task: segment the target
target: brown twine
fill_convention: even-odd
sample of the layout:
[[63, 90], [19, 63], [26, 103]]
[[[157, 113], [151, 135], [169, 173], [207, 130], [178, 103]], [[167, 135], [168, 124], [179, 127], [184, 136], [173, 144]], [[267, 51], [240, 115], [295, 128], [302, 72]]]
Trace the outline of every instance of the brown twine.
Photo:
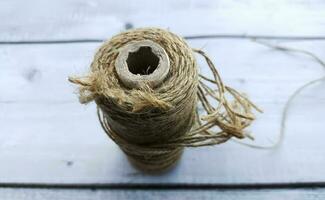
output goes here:
[[[239, 138], [250, 137], [244, 130], [249, 126], [254, 119], [253, 109], [262, 112], [244, 95], [224, 84], [218, 72], [210, 58], [200, 49], [191, 49], [182, 38], [168, 31], [154, 28], [146, 28], [128, 31], [117, 35], [104, 43], [97, 52], [91, 65], [91, 71], [85, 77], [70, 77], [69, 81], [79, 85], [80, 103], [96, 102], [99, 120], [106, 133], [125, 153], [133, 164], [145, 170], [159, 170], [167, 168], [176, 162], [180, 156], [184, 147], [196, 147], [220, 144], [233, 137]], [[146, 84], [137, 89], [129, 89], [119, 80], [114, 67], [120, 49], [132, 41], [150, 40], [160, 45], [167, 52], [170, 62], [170, 70], [166, 79], [159, 85], [153, 88]], [[198, 74], [198, 68], [193, 53], [197, 53], [205, 58], [212, 75], [212, 79]], [[197, 104], [199, 100], [205, 112], [205, 116], [200, 117]]]

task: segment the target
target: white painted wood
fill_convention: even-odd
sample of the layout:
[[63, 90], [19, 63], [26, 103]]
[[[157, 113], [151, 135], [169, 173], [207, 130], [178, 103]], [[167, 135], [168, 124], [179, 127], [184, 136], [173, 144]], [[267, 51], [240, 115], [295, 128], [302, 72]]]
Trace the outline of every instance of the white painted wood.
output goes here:
[[[323, 138], [325, 126], [323, 116], [325, 105], [325, 95], [322, 91], [325, 83], [321, 83], [310, 87], [296, 100], [290, 110], [285, 140], [281, 148], [273, 150], [256, 150], [230, 142], [219, 146], [186, 150], [180, 163], [172, 170], [162, 175], [146, 175], [132, 168], [116, 145], [109, 140], [101, 129], [96, 117], [94, 104], [84, 106], [79, 104], [73, 87], [67, 80], [68, 75], [86, 73], [97, 44], [72, 44], [62, 45], [0, 46], [0, 128], [0, 183], [90, 184], [96, 183], [109, 184], [132, 183], [209, 183], [216, 184], [318, 182], [325, 182], [325, 150]], [[242, 40], [192, 41], [192, 47], [201, 47], [205, 45], [205, 49], [215, 62], [227, 84], [246, 92], [254, 101], [264, 109], [265, 113], [259, 116], [251, 131], [257, 137], [256, 144], [268, 144], [277, 137], [279, 131], [280, 117], [285, 101], [296, 88], [308, 81], [324, 75], [324, 70], [308, 57], [273, 51], [249, 41]], [[324, 50], [325, 42], [294, 42], [286, 45], [312, 51], [325, 58]], [[202, 70], [206, 74], [206, 64], [199, 59]]]
[[274, 189], [252, 190], [178, 190], [107, 190], [69, 189], [71, 190], [63, 189], [13, 189], [5, 188], [0, 190], [0, 196], [1, 200], [58, 200], [56, 199], [65, 200], [86, 200], [84, 199], [102, 200], [111, 199], [109, 200], [140, 199], [138, 200], [146, 199], [167, 200], [171, 199], [172, 200], [176, 199], [180, 200], [193, 199], [207, 199], [232, 200], [236, 199], [249, 200], [272, 200], [276, 199], [285, 200], [303, 200], [307, 199], [314, 200], [323, 200], [325, 197], [325, 189]]
[[311, 36], [324, 34], [325, 2], [321, 0], [303, 1], [284, 0], [280, 1], [267, 0], [259, 1], [237, 1], [221, 0], [217, 1], [201, 0], [182, 1], [164, 0], [153, 1], [149, 0], [132, 1], [126, 0], [111, 1], [101, 0], [91, 0], [85, 1], [75, 0], [55, 1], [45, 2], [41, 0], [22, 1], [8, 0], [1, 0], [0, 5], [0, 40], [34, 39], [38, 40], [43, 39], [107, 38], [124, 29], [126, 24], [132, 24], [136, 27], [153, 26], [167, 28], [179, 34], [184, 35], [217, 33], [222, 34], [256, 34], [279, 35], [304, 35]]
[[[146, 175], [132, 168], [116, 145], [107, 138], [99, 126], [96, 116], [94, 104], [83, 106], [78, 103], [73, 86], [67, 82], [68, 75], [85, 73], [95, 51], [99, 44], [71, 44], [67, 45], [52, 45], [0, 46], [0, 183], [90, 184], [95, 183], [111, 184], [128, 183], [209, 183], [216, 184], [318, 182], [325, 182], [325, 148], [323, 139], [325, 125], [323, 117], [325, 103], [324, 82], [310, 87], [295, 101], [289, 113], [288, 126], [284, 142], [280, 149], [273, 150], [255, 150], [231, 142], [219, 146], [194, 149], [187, 149], [179, 165], [171, 171], [161, 175]], [[156, 26], [169, 29], [180, 35], [208, 34], [212, 33], [227, 34], [305, 35], [309, 36], [324, 35], [325, 1], [246, 1], [242, 2], [220, 1], [123, 1], [106, 1], [102, 0], [82, 1], [73, 0], [45, 2], [40, 0], [28, 1], [1, 0], [0, 5], [0, 40], [33, 40], [56, 39], [108, 38], [124, 29], [127, 22], [137, 27], [146, 26]], [[193, 47], [204, 48], [214, 60], [227, 84], [246, 92], [266, 112], [260, 116], [251, 129], [256, 138], [256, 143], [266, 145], [275, 140], [279, 131], [280, 118], [285, 101], [296, 88], [313, 79], [323, 76], [324, 70], [308, 57], [273, 51], [246, 40], [204, 40], [189, 42]], [[1, 189], [0, 199], [40, 198], [44, 195], [51, 200], [52, 190], [22, 190], [18, 193], [5, 191], [11, 189]], [[312, 51], [325, 59], [325, 42], [305, 42], [283, 43], [286, 45]], [[61, 196], [78, 193], [76, 199], [84, 197], [77, 191], [60, 191]], [[101, 191], [97, 199], [105, 198], [112, 191]], [[134, 192], [140, 198], [150, 194], [146, 192]], [[206, 66], [200, 58], [201, 70], [206, 73]], [[88, 190], [84, 195], [93, 195]], [[179, 196], [190, 197], [180, 192]], [[298, 191], [290, 190], [291, 195]], [[243, 192], [237, 194], [246, 197]], [[198, 193], [187, 193], [192, 196]]]

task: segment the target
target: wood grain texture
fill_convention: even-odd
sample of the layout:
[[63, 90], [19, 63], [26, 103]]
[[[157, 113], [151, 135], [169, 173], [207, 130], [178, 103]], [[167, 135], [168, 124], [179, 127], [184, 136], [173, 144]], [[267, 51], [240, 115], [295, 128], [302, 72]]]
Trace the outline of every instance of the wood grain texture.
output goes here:
[[34, 39], [101, 38], [105, 39], [131, 25], [138, 27], [145, 27], [150, 26], [166, 28], [181, 35], [206, 34], [216, 33], [221, 34], [256, 34], [279, 35], [304, 35], [311, 36], [324, 34], [325, 3], [321, 0], [305, 1], [293, 1], [289, 0], [279, 1], [232, 1], [224, 0], [218, 1], [200, 0], [182, 1], [164, 0], [153, 1], [147, 0], [134, 1], [122, 0], [117, 1], [95, 0], [84, 1], [74, 0], [45, 2], [41, 0], [34, 0], [27, 2], [7, 0], [1, 0], [0, 5], [0, 40]]
[[[289, 112], [288, 125], [284, 142], [280, 148], [272, 150], [258, 150], [245, 147], [232, 142], [218, 146], [186, 150], [180, 164], [173, 170], [161, 175], [146, 175], [132, 168], [116, 145], [109, 140], [101, 129], [96, 116], [94, 104], [83, 106], [78, 103], [74, 87], [66, 81], [69, 75], [82, 74], [87, 71], [93, 55], [99, 44], [79, 44], [55, 45], [0, 46], [0, 183], [5, 184], [17, 183], [74, 184], [183, 184], [240, 184], [325, 182], [325, 150], [323, 138], [325, 125], [323, 117], [325, 102], [324, 83], [316, 84], [307, 88], [294, 103]], [[197, 1], [186, 2], [162, 1], [155, 2], [147, 1], [128, 3], [119, 0], [114, 3], [103, 1], [91, 1], [81, 2], [76, 0], [47, 2], [37, 1], [25, 3], [10, 0], [0, 2], [0, 40], [88, 38], [106, 38], [123, 30], [126, 23], [132, 23], [136, 26], [158, 26], [170, 29], [176, 33], [186, 35], [201, 33], [211, 33], [311, 35], [324, 35], [324, 3], [320, 1], [313, 4], [282, 2], [244, 3]], [[256, 137], [256, 144], [269, 144], [275, 141], [279, 131], [281, 113], [286, 100], [295, 89], [308, 81], [323, 76], [324, 70], [308, 57], [300, 55], [276, 52], [247, 40], [232, 40], [189, 41], [191, 46], [204, 49], [213, 59], [226, 83], [248, 94], [264, 111], [250, 130]], [[285, 42], [284, 45], [312, 51], [325, 59], [325, 42], [318, 42]], [[207, 73], [207, 65], [198, 57], [202, 72]]]
[[0, 190], [0, 198], [3, 200], [57, 200], [57, 199], [64, 200], [72, 200], [70, 199], [79, 200], [104, 200], [108, 199], [113, 200], [136, 199], [134, 200], [151, 199], [159, 200], [162, 199], [166, 200], [173, 199], [183, 200], [190, 199], [198, 199], [207, 200], [211, 199], [228, 200], [235, 200], [239, 199], [246, 200], [261, 200], [259, 199], [270, 200], [276, 199], [283, 200], [303, 200], [307, 199], [312, 200], [321, 200], [325, 198], [325, 189], [277, 189], [249, 190], [89, 190], [85, 189], [79, 190], [74, 189], [70, 190], [62, 189], [11, 189], [5, 188]]
[[[116, 145], [109, 140], [101, 129], [96, 117], [94, 104], [84, 106], [79, 104], [73, 86], [67, 82], [67, 77], [72, 74], [80, 74], [86, 71], [97, 46], [86, 44], [75, 45], [25, 46], [2, 46], [0, 57], [4, 64], [0, 74], [0, 89], [2, 93], [0, 101], [1, 148], [0, 155], [0, 182], [5, 183], [39, 183], [84, 184], [101, 183], [105, 184], [136, 183], [203, 183], [226, 184], [289, 182], [323, 182], [325, 178], [324, 167], [325, 163], [324, 156], [325, 150], [322, 139], [324, 124], [321, 116], [324, 112], [325, 94], [320, 92], [325, 84], [319, 84], [309, 87], [295, 103], [290, 111], [285, 139], [282, 147], [274, 150], [256, 150], [230, 142], [219, 146], [193, 149], [187, 149], [179, 165], [173, 170], [165, 174], [152, 176], [144, 174], [132, 168]], [[254, 101], [264, 109], [265, 113], [261, 115], [250, 130], [256, 137], [256, 144], [268, 144], [276, 139], [279, 131], [280, 117], [284, 104], [290, 93], [305, 82], [321, 76], [324, 70], [307, 57], [273, 51], [249, 41], [226, 40], [228, 41], [210, 41], [205, 49], [213, 58], [227, 84], [246, 92]], [[300, 48], [312, 50], [322, 56], [325, 43], [320, 42], [316, 44], [303, 42], [287, 44]], [[202, 59], [198, 59], [203, 73], [206, 73], [206, 66]], [[195, 47], [201, 46], [204, 42], [197, 41], [190, 44]]]

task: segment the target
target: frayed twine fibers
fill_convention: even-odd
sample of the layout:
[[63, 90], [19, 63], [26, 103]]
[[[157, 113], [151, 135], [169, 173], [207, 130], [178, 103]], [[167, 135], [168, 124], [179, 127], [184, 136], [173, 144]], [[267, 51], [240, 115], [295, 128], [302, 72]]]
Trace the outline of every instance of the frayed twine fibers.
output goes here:
[[[95, 100], [100, 122], [107, 135], [123, 150], [133, 164], [144, 170], [154, 171], [165, 169], [173, 165], [179, 158], [184, 147], [195, 147], [220, 144], [226, 141], [232, 137], [243, 138], [248, 135], [243, 130], [249, 126], [254, 119], [253, 110], [261, 111], [243, 95], [223, 83], [214, 65], [207, 55], [201, 50], [190, 48], [182, 38], [168, 31], [154, 28], [145, 28], [128, 31], [115, 36], [101, 46], [97, 52], [91, 65], [91, 70], [87, 76], [70, 78], [68, 79], [79, 86], [80, 102], [84, 104]], [[200, 54], [206, 61], [213, 77], [209, 78], [199, 75], [194, 53]], [[205, 116], [199, 116], [197, 102], [200, 102], [205, 112]]]

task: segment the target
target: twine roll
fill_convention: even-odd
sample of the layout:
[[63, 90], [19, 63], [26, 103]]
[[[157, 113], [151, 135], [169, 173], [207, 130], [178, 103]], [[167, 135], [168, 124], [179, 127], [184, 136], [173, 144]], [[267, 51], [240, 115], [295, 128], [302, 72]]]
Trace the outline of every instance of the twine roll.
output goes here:
[[[155, 28], [142, 28], [120, 33], [104, 43], [97, 52], [91, 65], [91, 70], [88, 75], [81, 77], [70, 77], [69, 80], [79, 86], [80, 102], [85, 103], [95, 101], [97, 105], [98, 117], [103, 128], [107, 134], [125, 153], [131, 162], [143, 170], [154, 171], [165, 169], [171, 166], [179, 159], [184, 147], [194, 147], [220, 144], [232, 137], [243, 138], [247, 135], [244, 130], [254, 120], [253, 109], [260, 110], [243, 95], [228, 86], [224, 85], [213, 63], [203, 51], [190, 48], [182, 38], [168, 31]], [[199, 74], [194, 52], [203, 56], [207, 63], [213, 76], [209, 78]], [[205, 116], [198, 116], [198, 101], [205, 112]]]

